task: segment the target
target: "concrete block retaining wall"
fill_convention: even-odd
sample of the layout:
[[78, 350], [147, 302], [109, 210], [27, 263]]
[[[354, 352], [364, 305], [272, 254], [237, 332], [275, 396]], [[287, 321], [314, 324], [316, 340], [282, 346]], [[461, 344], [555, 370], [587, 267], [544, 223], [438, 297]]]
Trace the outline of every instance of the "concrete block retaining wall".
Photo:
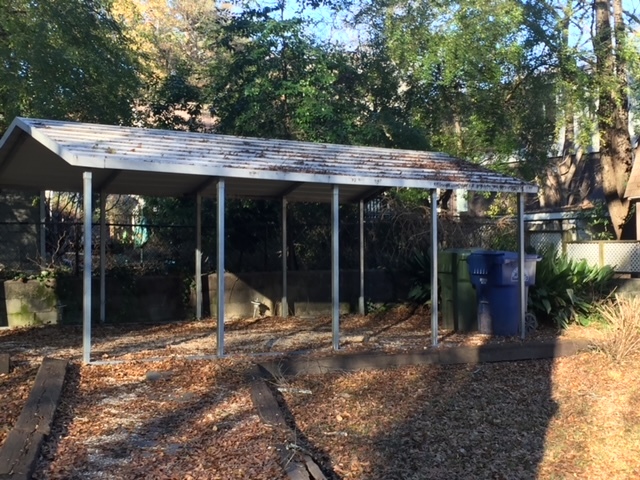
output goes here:
[[[106, 286], [107, 297], [106, 314], [108, 323], [168, 322], [192, 318], [195, 310], [195, 288], [176, 276], [149, 277], [107, 277]], [[82, 322], [83, 300], [81, 277], [62, 277], [56, 279], [0, 282], [0, 327], [13, 327], [61, 323], [78, 324]], [[260, 315], [281, 315], [282, 272], [260, 272], [241, 274], [225, 273], [226, 318], [253, 316], [253, 300], [260, 301]], [[288, 274], [288, 297], [290, 313], [302, 316], [330, 314], [331, 300], [331, 274], [327, 271], [296, 271]], [[393, 275], [379, 270], [373, 270], [366, 273], [365, 301], [373, 303], [380, 303], [403, 300], [408, 292], [408, 282], [404, 276]], [[342, 313], [357, 311], [359, 291], [359, 273], [355, 271], [342, 271], [340, 279], [340, 309]], [[217, 276], [213, 274], [203, 276], [203, 314], [215, 316], [217, 299]], [[98, 322], [100, 309], [99, 279], [94, 278], [92, 284], [92, 320]]]

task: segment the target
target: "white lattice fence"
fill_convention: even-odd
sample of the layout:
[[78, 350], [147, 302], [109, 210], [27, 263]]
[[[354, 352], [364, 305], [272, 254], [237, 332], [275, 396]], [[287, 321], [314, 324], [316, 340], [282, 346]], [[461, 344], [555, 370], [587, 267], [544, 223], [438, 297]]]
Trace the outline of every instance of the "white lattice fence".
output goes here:
[[529, 233], [529, 243], [535, 250], [539, 254], [554, 253], [558, 253], [562, 251], [562, 232], [546, 231], [533, 231]]
[[589, 242], [569, 242], [565, 244], [565, 252], [569, 258], [577, 260], [586, 260], [589, 264], [601, 266], [608, 265], [613, 266], [616, 272], [633, 273], [640, 273], [640, 242], [634, 241], [593, 241]]

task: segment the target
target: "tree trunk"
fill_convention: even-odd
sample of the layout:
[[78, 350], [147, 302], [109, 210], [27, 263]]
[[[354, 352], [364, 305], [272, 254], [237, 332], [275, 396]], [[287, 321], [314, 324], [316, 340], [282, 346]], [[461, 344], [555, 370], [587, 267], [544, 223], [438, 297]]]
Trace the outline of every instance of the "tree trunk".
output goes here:
[[[596, 71], [599, 91], [598, 120], [600, 136], [600, 155], [602, 171], [603, 188], [614, 231], [618, 239], [622, 236], [623, 225], [627, 222], [630, 210], [630, 201], [624, 198], [624, 190], [631, 170], [632, 160], [631, 142], [628, 124], [628, 89], [625, 60], [621, 51], [626, 34], [622, 16], [621, 0], [595, 0], [594, 7], [596, 20], [595, 24], [594, 49], [596, 56]], [[611, 1], [613, 2], [615, 30], [611, 29]], [[614, 30], [616, 41], [614, 47]]]

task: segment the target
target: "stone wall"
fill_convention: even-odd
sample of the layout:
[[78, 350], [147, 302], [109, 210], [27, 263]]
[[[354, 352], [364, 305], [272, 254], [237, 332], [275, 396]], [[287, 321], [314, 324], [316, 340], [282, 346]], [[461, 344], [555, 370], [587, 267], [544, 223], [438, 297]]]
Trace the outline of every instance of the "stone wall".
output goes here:
[[[227, 318], [253, 316], [253, 301], [260, 302], [261, 315], [281, 315], [282, 283], [282, 272], [260, 272], [239, 274], [225, 273], [225, 314]], [[331, 313], [331, 271], [293, 271], [288, 273], [288, 297], [289, 313], [298, 316], [313, 316]], [[409, 284], [406, 275], [393, 274], [380, 270], [368, 270], [365, 275], [365, 302], [376, 304], [404, 300], [409, 290]], [[357, 312], [360, 284], [358, 271], [341, 271], [340, 276], [340, 308], [342, 313]], [[215, 316], [217, 307], [217, 274], [203, 276], [203, 311], [205, 315]]]
[[[82, 323], [83, 306], [82, 277], [63, 277], [53, 280], [5, 281], [0, 283], [0, 327], [11, 327], [60, 323], [69, 324]], [[183, 320], [192, 316], [187, 306], [188, 291], [179, 277], [108, 278], [106, 282], [106, 315], [108, 323], [136, 323], [145, 322], [156, 323]], [[92, 320], [98, 322], [100, 312], [99, 279], [94, 278], [92, 284]]]
[[[135, 323], [146, 322], [157, 323], [194, 318], [195, 294], [192, 286], [175, 276], [156, 277], [107, 277], [106, 288], [107, 296], [106, 311], [107, 323]], [[10, 327], [61, 323], [78, 324], [82, 322], [83, 306], [82, 277], [62, 277], [56, 279], [0, 282], [0, 327]], [[280, 315], [281, 291], [281, 272], [265, 272], [267, 273], [225, 274], [226, 318], [253, 316], [252, 300], [260, 301], [260, 315]], [[327, 271], [289, 272], [288, 282], [289, 313], [301, 316], [311, 316], [329, 314], [331, 310], [331, 273]], [[408, 291], [407, 280], [378, 270], [366, 272], [365, 299], [368, 303], [377, 304], [405, 299]], [[343, 271], [341, 275], [340, 306], [343, 313], [357, 311], [359, 291], [359, 275], [357, 271]], [[203, 276], [203, 312], [206, 317], [217, 312], [216, 274]], [[98, 321], [100, 308], [99, 279], [94, 278], [92, 284], [92, 318], [94, 323]]]

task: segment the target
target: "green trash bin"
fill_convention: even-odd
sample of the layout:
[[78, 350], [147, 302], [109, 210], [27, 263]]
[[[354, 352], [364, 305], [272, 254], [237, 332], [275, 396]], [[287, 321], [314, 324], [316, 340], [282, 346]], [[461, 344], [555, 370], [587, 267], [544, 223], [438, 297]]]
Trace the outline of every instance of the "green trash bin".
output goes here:
[[471, 281], [467, 260], [470, 254], [483, 249], [449, 249], [438, 251], [438, 276], [440, 292], [440, 298], [441, 324], [443, 328], [450, 329], [460, 332], [478, 331], [477, 310], [477, 301], [476, 292]]

